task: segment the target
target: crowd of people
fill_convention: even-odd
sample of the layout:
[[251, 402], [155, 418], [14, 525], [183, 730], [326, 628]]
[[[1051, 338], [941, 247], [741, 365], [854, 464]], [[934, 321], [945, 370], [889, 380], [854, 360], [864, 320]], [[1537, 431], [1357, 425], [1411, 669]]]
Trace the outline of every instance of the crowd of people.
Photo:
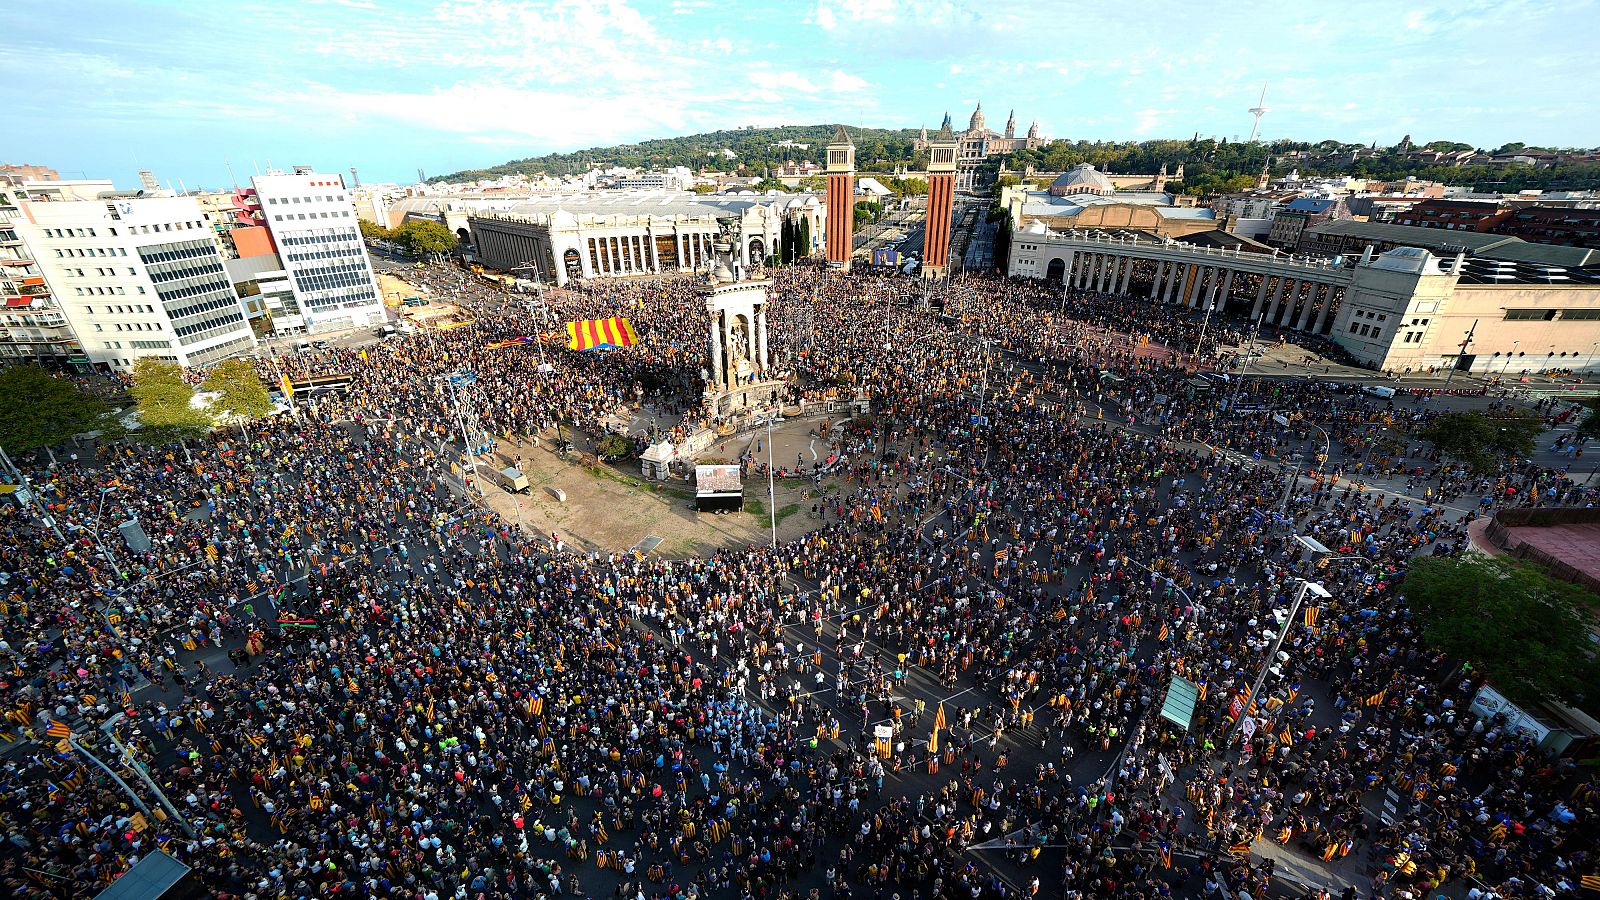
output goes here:
[[[455, 473], [463, 420], [493, 440], [519, 441], [566, 425], [597, 432], [644, 403], [678, 416], [666, 439], [703, 426], [704, 307], [692, 277], [581, 283], [529, 304], [439, 266], [423, 274], [476, 316], [469, 327], [262, 360], [263, 373], [352, 375], [351, 391], [179, 447], [109, 446], [75, 462], [22, 461], [50, 503], [60, 534], [23, 509], [1, 510], [0, 658], [11, 749], [0, 769], [0, 818], [8, 835], [0, 875], [10, 896], [88, 896], [157, 848], [179, 858], [216, 897], [616, 897], [1147, 898], [1286, 889], [1261, 840], [1330, 866], [1353, 854], [1375, 872], [1343, 897], [1423, 897], [1450, 885], [1515, 899], [1571, 893], [1595, 865], [1600, 781], [1499, 722], [1466, 712], [1479, 681], [1425, 643], [1394, 586], [1413, 555], [1460, 553], [1468, 521], [1446, 499], [1592, 504], [1597, 493], [1557, 470], [1514, 459], [1490, 475], [1448, 469], [1413, 438], [1431, 410], [1313, 382], [1260, 379], [1199, 391], [1193, 362], [1243, 335], [1223, 323], [1154, 314], [1144, 301], [984, 276], [940, 284], [795, 266], [774, 273], [771, 347], [794, 400], [844, 391], [873, 403], [843, 488], [802, 540], [684, 559], [568, 551], [485, 510]], [[1311, 535], [1344, 558], [1318, 574], [1331, 597], [1290, 634], [1240, 739], [1232, 722], [1271, 642], [1262, 633], [1308, 571], [1293, 536]], [[631, 317], [642, 341], [625, 352], [571, 354], [560, 343], [490, 345], [608, 314]], [[1175, 675], [1202, 692], [1187, 730], [1159, 715]], [[125, 776], [148, 813], [53, 730], [62, 727]], [[133, 517], [151, 549], [97, 540], [96, 529]], [[1363, 481], [1412, 475], [1434, 493], [1368, 491]], [[1387, 790], [1406, 800], [1387, 823], [1367, 808]], [[164, 789], [172, 814], [133, 775], [137, 764]]]

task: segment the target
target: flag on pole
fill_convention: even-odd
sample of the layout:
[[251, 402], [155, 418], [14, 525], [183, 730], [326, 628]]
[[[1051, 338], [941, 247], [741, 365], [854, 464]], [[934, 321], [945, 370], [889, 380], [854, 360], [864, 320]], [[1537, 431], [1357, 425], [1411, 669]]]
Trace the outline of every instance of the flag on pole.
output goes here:
[[286, 374], [280, 372], [279, 377], [279, 385], [286, 399], [292, 399], [295, 392], [291, 382]]
[[1377, 706], [1384, 702], [1386, 694], [1386, 688], [1366, 698], [1364, 702], [1366, 706]]
[[637, 334], [628, 319], [621, 317], [612, 317], [605, 319], [583, 320], [570, 321], [566, 323], [569, 349], [583, 351], [605, 348], [614, 348], [631, 346], [638, 341]]

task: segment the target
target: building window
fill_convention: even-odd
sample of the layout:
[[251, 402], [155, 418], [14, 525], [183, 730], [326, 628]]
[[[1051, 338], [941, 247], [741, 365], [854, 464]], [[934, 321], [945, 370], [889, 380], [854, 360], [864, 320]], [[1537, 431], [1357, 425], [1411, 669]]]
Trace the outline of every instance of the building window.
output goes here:
[[1557, 309], [1507, 309], [1504, 318], [1508, 321], [1534, 321], [1539, 320], [1546, 321], [1553, 320], [1557, 313]]
[[1588, 308], [1586, 309], [1566, 309], [1561, 311], [1561, 318], [1564, 320], [1600, 320], [1600, 308]]

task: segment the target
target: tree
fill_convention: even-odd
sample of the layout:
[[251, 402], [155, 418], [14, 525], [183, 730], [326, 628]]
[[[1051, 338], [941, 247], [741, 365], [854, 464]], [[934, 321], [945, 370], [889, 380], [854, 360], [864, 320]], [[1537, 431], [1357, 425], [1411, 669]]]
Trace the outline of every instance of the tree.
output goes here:
[[1420, 624], [1427, 644], [1474, 667], [1512, 701], [1524, 704], [1551, 698], [1593, 710], [1600, 697], [1584, 694], [1600, 671], [1590, 652], [1591, 611], [1600, 603], [1600, 597], [1575, 585], [1554, 579], [1538, 565], [1502, 557], [1492, 558], [1471, 554], [1461, 557], [1421, 557], [1414, 559], [1401, 585], [1401, 592]]
[[1591, 398], [1583, 403], [1585, 408], [1584, 417], [1577, 426], [1577, 432], [1579, 436], [1600, 441], [1600, 399]]
[[108, 405], [98, 398], [88, 394], [66, 379], [54, 377], [38, 367], [30, 365], [14, 365], [0, 371], [0, 446], [11, 452], [22, 452], [57, 445], [77, 434], [97, 430], [110, 412]]
[[695, 184], [690, 188], [693, 193], [702, 195], [715, 193], [717, 189], [716, 185], [700, 184]]
[[211, 430], [213, 423], [208, 413], [192, 406], [193, 390], [183, 378], [181, 368], [177, 364], [149, 357], [136, 360], [129, 391], [135, 402], [142, 428], [129, 436], [144, 443], [160, 445], [202, 436]]
[[755, 191], [763, 193], [767, 191], [775, 191], [786, 193], [790, 191], [789, 187], [781, 181], [773, 178], [765, 178], [752, 187]]
[[611, 460], [626, 458], [633, 450], [632, 444], [625, 436], [614, 434], [608, 434], [600, 439], [597, 445], [598, 454], [604, 459]]
[[266, 415], [274, 409], [274, 405], [254, 367], [246, 360], [236, 358], [226, 360], [214, 367], [203, 382], [202, 390], [220, 393], [209, 409], [218, 420], [254, 420]]
[[1536, 417], [1524, 415], [1492, 419], [1478, 411], [1442, 413], [1417, 432], [1419, 438], [1433, 445], [1442, 455], [1464, 463], [1479, 473], [1491, 471], [1503, 460], [1510, 457], [1530, 455], [1534, 449], [1534, 439], [1544, 428]]
[[793, 222], [787, 218], [782, 221], [780, 229], [779, 254], [780, 262], [785, 265], [791, 263], [794, 258], [795, 228]]
[[797, 238], [797, 258], [805, 258], [810, 256], [812, 249], [812, 243], [810, 221], [809, 217], [804, 217], [800, 221]]
[[456, 248], [458, 241], [456, 234], [443, 224], [435, 221], [422, 219], [413, 219], [405, 222], [393, 232], [393, 239], [415, 255], [426, 255], [450, 252]]
[[373, 240], [393, 240], [393, 231], [374, 222], [363, 220], [358, 220], [358, 228], [363, 238]]
[[797, 183], [797, 188], [802, 191], [811, 192], [822, 192], [826, 190], [826, 179], [821, 176], [812, 175], [800, 179]]

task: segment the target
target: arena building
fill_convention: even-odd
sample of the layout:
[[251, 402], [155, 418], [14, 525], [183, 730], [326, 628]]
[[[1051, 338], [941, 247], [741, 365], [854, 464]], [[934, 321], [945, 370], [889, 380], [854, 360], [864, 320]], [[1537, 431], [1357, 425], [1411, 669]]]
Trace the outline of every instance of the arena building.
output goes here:
[[712, 257], [711, 244], [718, 231], [718, 217], [739, 216], [743, 233], [739, 262], [747, 268], [777, 252], [786, 220], [807, 239], [806, 256], [821, 245], [824, 237], [821, 202], [814, 194], [719, 195], [667, 192], [629, 192], [528, 198], [499, 210], [487, 209], [469, 214], [465, 220], [480, 263], [504, 271], [533, 265], [542, 279], [564, 285], [570, 278], [665, 273], [706, 270]]

